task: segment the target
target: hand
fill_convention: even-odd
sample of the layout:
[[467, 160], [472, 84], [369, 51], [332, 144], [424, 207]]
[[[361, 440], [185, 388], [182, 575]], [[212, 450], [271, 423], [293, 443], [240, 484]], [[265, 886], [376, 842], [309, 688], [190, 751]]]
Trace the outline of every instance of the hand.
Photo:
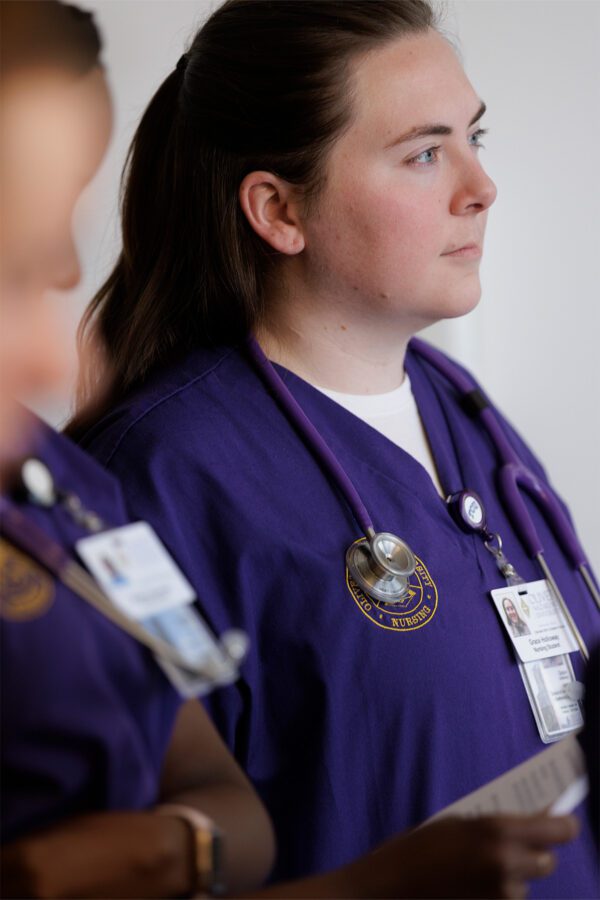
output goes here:
[[[191, 892], [196, 880], [193, 835], [188, 823], [176, 816], [159, 815], [151, 811], [139, 812], [120, 811], [81, 815], [1, 847], [2, 877], [1, 892], [4, 897], [52, 898], [59, 897], [143, 898], [184, 896]], [[158, 803], [182, 803], [202, 811], [217, 823], [226, 835], [226, 882], [233, 891], [260, 884], [267, 876], [274, 857], [274, 839], [269, 818], [247, 779], [231, 756], [199, 702], [191, 699], [180, 707], [162, 768]]]
[[578, 834], [578, 821], [572, 816], [554, 817], [539, 813], [534, 816], [498, 816], [467, 819], [447, 818], [404, 834], [390, 841], [355, 865], [364, 890], [352, 896], [430, 898], [522, 898], [527, 895], [527, 881], [548, 876], [556, 867], [556, 860], [550, 849], [553, 845], [567, 843]]
[[151, 812], [106, 812], [72, 818], [65, 823], [37, 832], [2, 847], [2, 896], [14, 898], [166, 897], [186, 894], [191, 889], [193, 874], [191, 836], [186, 822], [174, 817], [157, 815]]

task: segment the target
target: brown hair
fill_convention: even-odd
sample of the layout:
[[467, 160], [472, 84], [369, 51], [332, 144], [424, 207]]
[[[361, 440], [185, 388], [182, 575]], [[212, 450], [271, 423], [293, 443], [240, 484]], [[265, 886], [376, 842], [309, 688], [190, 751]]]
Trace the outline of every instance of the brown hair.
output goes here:
[[358, 55], [400, 36], [422, 32], [435, 25], [433, 11], [425, 0], [226, 0], [197, 33], [187, 53], [157, 91], [146, 110], [131, 145], [125, 171], [122, 205], [122, 250], [115, 268], [90, 304], [81, 326], [80, 339], [99, 347], [111, 380], [101, 402], [89, 407], [101, 367], [92, 353], [82, 371], [79, 400], [83, 407], [68, 429], [74, 437], [81, 435], [90, 423], [153, 369], [201, 344], [238, 342], [262, 317], [264, 288], [279, 257], [249, 226], [238, 201], [239, 186], [246, 174], [257, 169], [268, 170], [298, 187], [308, 200], [317, 196], [327, 150], [351, 118], [348, 64]]
[[71, 70], [82, 75], [99, 65], [99, 57], [102, 44], [92, 14], [75, 6], [54, 0], [0, 0], [0, 70], [3, 76], [18, 68], [54, 66]]

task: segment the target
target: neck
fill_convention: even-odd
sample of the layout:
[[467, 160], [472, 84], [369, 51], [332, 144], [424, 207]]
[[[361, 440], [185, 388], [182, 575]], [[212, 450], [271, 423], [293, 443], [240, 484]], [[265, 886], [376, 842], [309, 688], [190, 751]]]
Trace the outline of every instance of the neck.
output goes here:
[[367, 316], [361, 308], [351, 313], [334, 304], [327, 304], [321, 296], [318, 303], [301, 301], [288, 297], [285, 301], [270, 307], [270, 316], [256, 330], [256, 337], [267, 357], [312, 384], [335, 391], [353, 394], [379, 394], [394, 390], [402, 384], [404, 377], [404, 362], [408, 341], [421, 326], [413, 328], [384, 316]]

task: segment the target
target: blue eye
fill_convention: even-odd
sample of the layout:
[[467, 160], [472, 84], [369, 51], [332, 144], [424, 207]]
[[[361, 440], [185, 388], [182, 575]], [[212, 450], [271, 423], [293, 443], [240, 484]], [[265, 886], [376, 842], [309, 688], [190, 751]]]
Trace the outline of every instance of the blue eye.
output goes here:
[[422, 165], [430, 165], [438, 160], [438, 151], [442, 148], [438, 145], [422, 151], [422, 152], [408, 161], [409, 164]]
[[[423, 166], [430, 166], [437, 162], [439, 158], [439, 151], [442, 149], [440, 145], [436, 145], [425, 150], [407, 161], [408, 165]], [[470, 135], [468, 139], [470, 146], [477, 148], [484, 148], [481, 139], [489, 130], [480, 128]]]
[[480, 148], [485, 146], [481, 143], [481, 139], [488, 131], [488, 129], [479, 129], [469, 136], [469, 141], [472, 146]]

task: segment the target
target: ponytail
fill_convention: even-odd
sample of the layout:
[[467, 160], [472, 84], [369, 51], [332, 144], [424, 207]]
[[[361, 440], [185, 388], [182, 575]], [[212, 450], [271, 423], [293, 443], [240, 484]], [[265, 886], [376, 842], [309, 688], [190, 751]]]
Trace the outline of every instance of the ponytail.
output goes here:
[[198, 346], [239, 341], [262, 319], [265, 286], [278, 261], [278, 255], [253, 232], [238, 201], [239, 185], [248, 172], [265, 168], [298, 187], [308, 199], [317, 195], [327, 149], [351, 117], [347, 69], [354, 56], [400, 36], [425, 30], [433, 25], [433, 14], [427, 0], [302, 0], [227, 0], [198, 32], [190, 48], [153, 97], [134, 136], [125, 169], [122, 205], [122, 250], [114, 270], [93, 299], [80, 327], [80, 343], [84, 347], [77, 413], [67, 431], [77, 439], [101, 415], [152, 371]]

